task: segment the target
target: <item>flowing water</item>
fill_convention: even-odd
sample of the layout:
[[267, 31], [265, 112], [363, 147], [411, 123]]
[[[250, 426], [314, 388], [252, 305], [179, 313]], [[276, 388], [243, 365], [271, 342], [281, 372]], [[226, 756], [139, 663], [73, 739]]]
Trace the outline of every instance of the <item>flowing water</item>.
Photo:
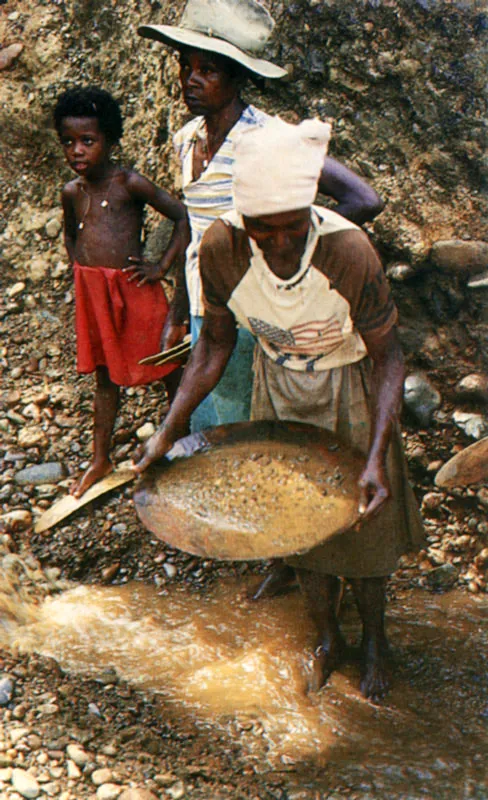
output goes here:
[[[351, 788], [350, 798], [486, 798], [486, 729], [488, 702], [486, 600], [454, 592], [437, 596], [414, 590], [391, 602], [388, 608], [388, 627], [397, 663], [396, 681], [387, 702], [378, 707], [364, 700], [358, 690], [358, 665], [353, 663], [341, 668], [318, 695], [307, 694], [307, 662], [315, 639], [299, 592], [253, 604], [248, 602], [246, 584], [229, 581], [197, 594], [181, 589], [160, 595], [155, 588], [141, 584], [113, 587], [79, 586], [35, 605], [13, 604], [0, 596], [0, 644], [53, 657], [67, 670], [92, 674], [114, 666], [119, 676], [145, 690], [155, 691], [201, 726], [211, 724], [238, 736], [243, 748], [262, 770], [277, 769], [295, 771], [296, 786], [321, 798], [321, 786], [330, 788], [332, 777]], [[358, 641], [359, 625], [348, 595], [343, 610], [343, 627], [350, 641]]]

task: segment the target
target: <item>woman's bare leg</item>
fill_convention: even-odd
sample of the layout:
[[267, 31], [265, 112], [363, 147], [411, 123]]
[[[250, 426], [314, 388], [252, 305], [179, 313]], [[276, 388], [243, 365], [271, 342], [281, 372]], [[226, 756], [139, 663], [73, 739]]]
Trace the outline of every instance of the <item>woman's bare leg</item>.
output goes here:
[[341, 663], [345, 655], [346, 645], [341, 633], [338, 620], [338, 609], [342, 592], [342, 584], [339, 577], [312, 572], [308, 570], [296, 569], [297, 575], [300, 586], [305, 596], [309, 612], [315, 624], [318, 634], [318, 645], [315, 651], [310, 689], [316, 692], [327, 680], [330, 675]]
[[384, 618], [385, 610], [385, 594], [386, 578], [365, 578], [361, 579], [349, 579], [363, 625], [363, 634], [361, 644], [361, 693], [373, 702], [380, 700], [385, 696], [389, 689], [390, 685], [388, 664], [389, 660], [389, 647], [386, 635]]

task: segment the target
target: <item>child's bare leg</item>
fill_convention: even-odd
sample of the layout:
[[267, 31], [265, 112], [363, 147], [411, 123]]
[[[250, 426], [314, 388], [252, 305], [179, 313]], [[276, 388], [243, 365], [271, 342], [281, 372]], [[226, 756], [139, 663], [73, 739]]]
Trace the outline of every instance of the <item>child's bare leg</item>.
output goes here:
[[364, 696], [375, 702], [383, 698], [388, 691], [390, 685], [388, 665], [389, 657], [389, 647], [386, 635], [384, 622], [386, 578], [350, 579], [351, 585], [363, 626], [363, 634], [361, 644], [361, 691]]
[[307, 570], [297, 569], [297, 575], [300, 586], [306, 598], [308, 609], [317, 629], [319, 636], [319, 642], [314, 654], [313, 669], [310, 685], [311, 691], [317, 691], [325, 683], [332, 672], [339, 666], [345, 655], [346, 645], [340, 630], [337, 616], [340, 596], [342, 591], [342, 583], [336, 576], [324, 575]]
[[70, 491], [76, 497], [80, 497], [89, 487], [109, 473], [113, 468], [109, 456], [111, 439], [119, 403], [119, 387], [111, 381], [106, 367], [96, 367], [96, 389], [94, 401], [94, 426], [93, 459], [90, 466], [79, 480], [75, 482]]

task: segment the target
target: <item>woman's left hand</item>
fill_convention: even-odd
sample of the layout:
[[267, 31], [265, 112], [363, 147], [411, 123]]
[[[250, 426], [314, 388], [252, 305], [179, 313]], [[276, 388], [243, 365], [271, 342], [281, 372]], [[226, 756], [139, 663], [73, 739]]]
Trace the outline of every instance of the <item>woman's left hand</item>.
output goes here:
[[369, 459], [358, 483], [360, 488], [360, 497], [358, 510], [362, 521], [377, 514], [391, 494], [390, 488], [384, 464], [374, 459]]

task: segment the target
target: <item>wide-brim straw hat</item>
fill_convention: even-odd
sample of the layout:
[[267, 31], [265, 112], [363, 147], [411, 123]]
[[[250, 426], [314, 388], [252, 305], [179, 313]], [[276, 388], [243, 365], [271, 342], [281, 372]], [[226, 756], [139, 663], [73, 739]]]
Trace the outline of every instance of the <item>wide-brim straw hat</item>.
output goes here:
[[143, 25], [138, 28], [138, 33], [143, 37], [156, 40], [175, 48], [188, 47], [204, 50], [223, 55], [241, 64], [251, 71], [265, 78], [280, 78], [286, 75], [286, 70], [260, 57], [271, 35], [275, 23], [268, 11], [256, 0], [188, 0], [179, 25]]

